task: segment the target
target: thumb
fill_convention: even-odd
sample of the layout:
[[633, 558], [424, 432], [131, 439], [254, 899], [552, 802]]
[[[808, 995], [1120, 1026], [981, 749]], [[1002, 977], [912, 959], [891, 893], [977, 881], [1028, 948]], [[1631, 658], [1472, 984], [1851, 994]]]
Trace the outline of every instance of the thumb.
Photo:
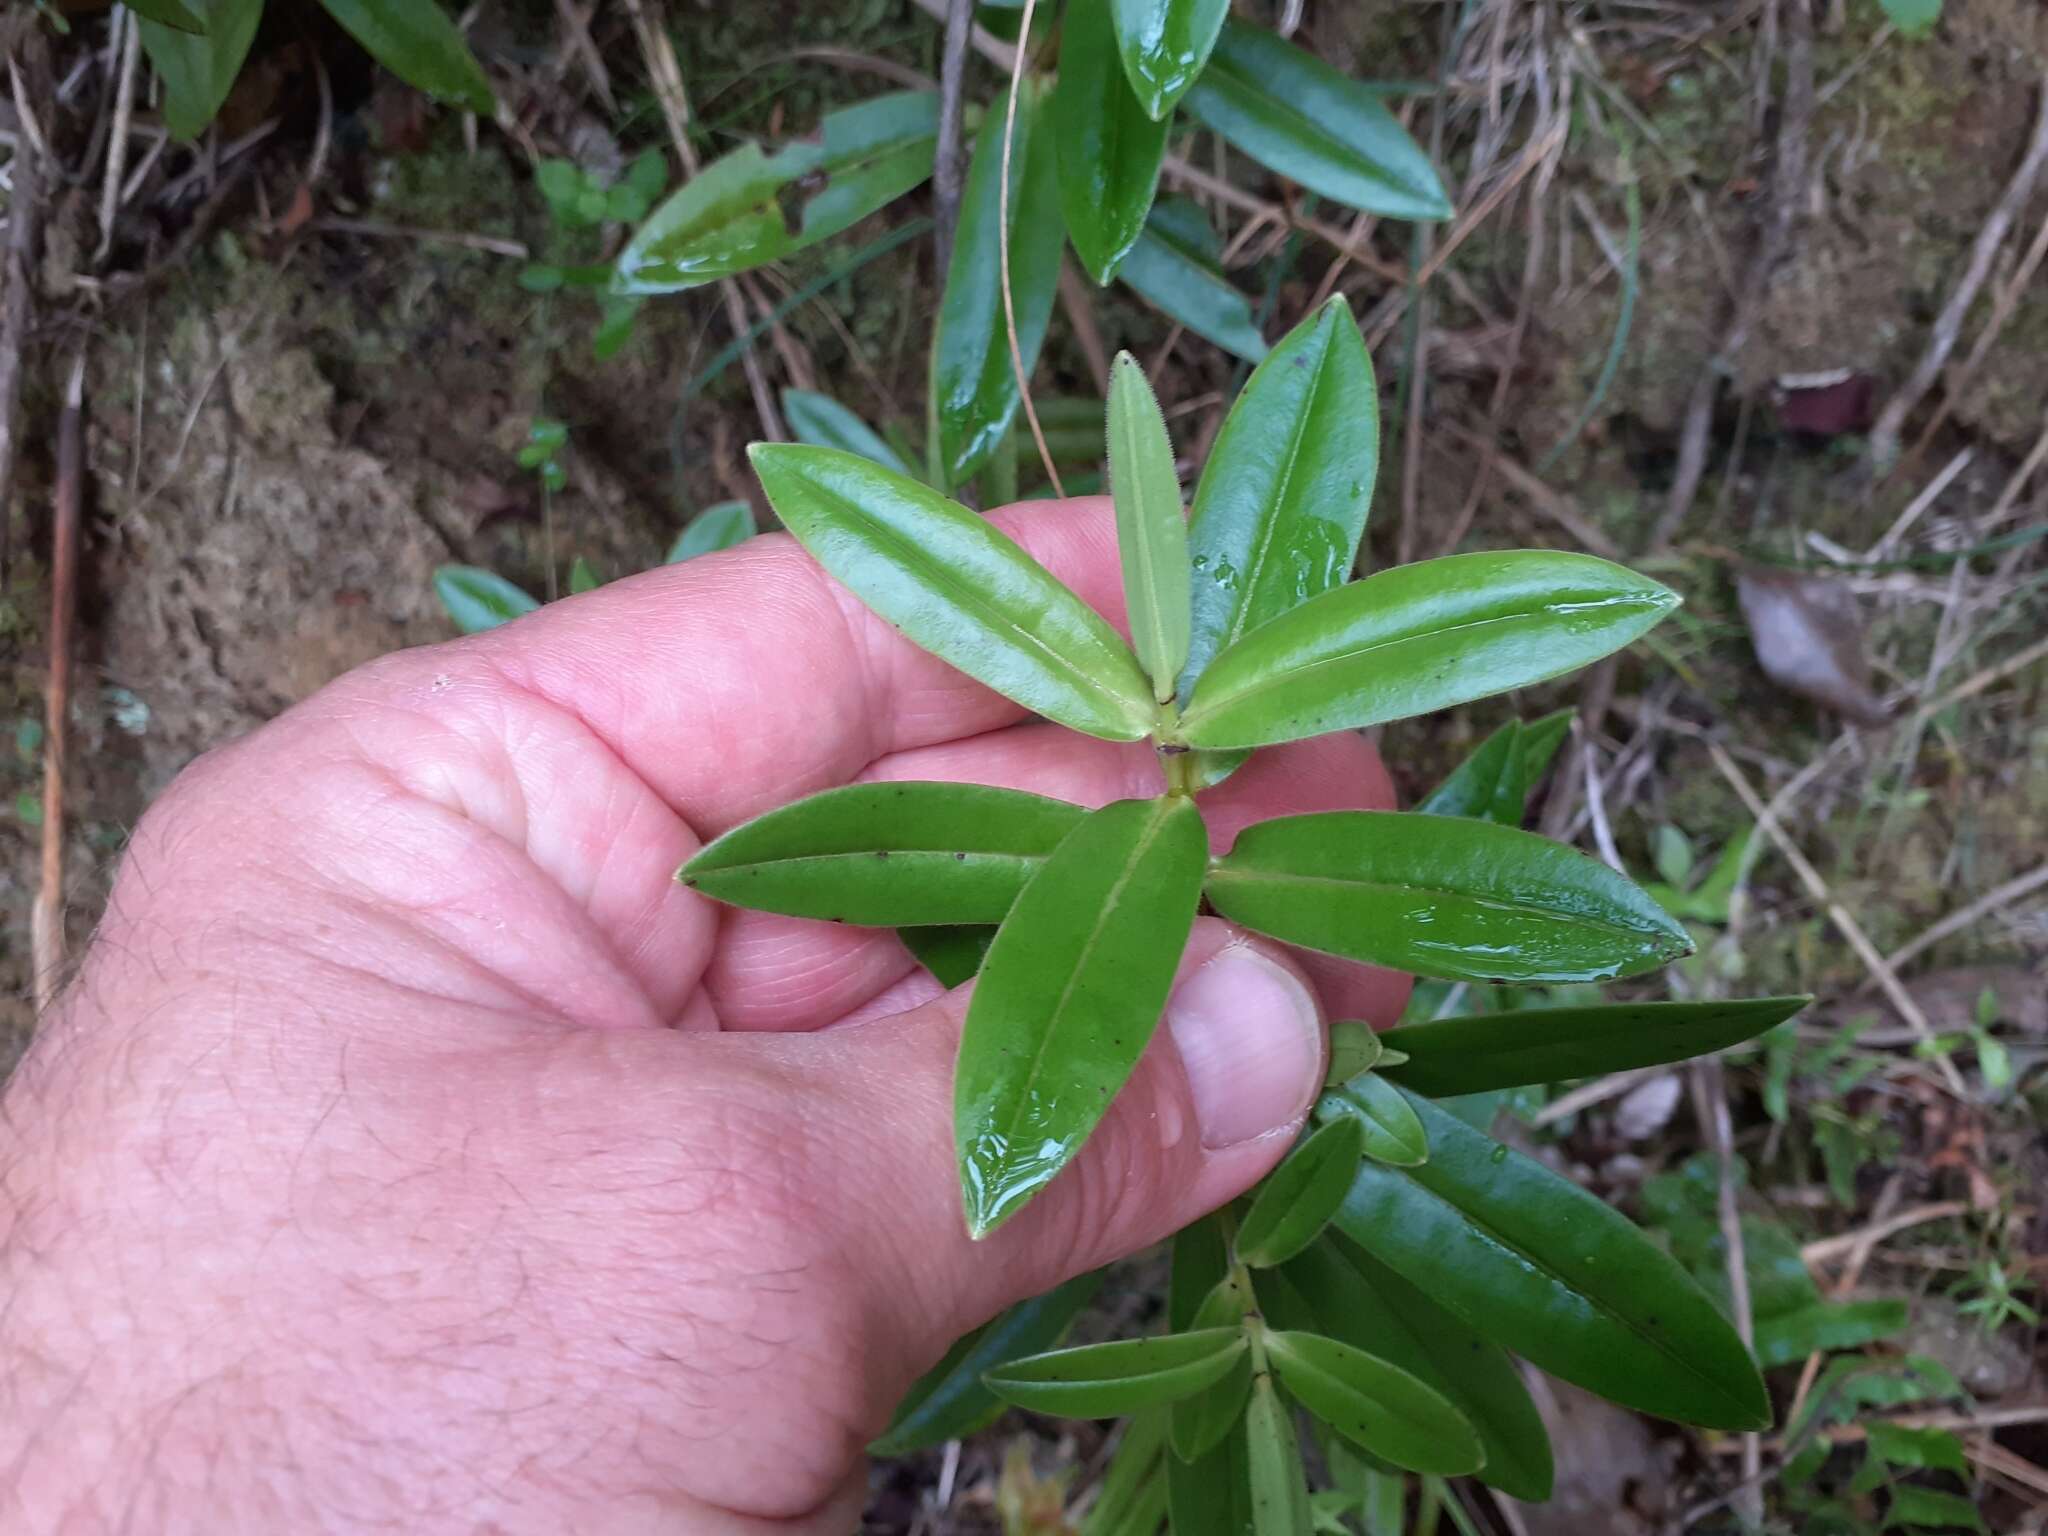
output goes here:
[[843, 1243], [875, 1286], [871, 1315], [893, 1316], [903, 1358], [922, 1367], [958, 1336], [1013, 1302], [1151, 1245], [1244, 1191], [1280, 1159], [1302, 1122], [1323, 1078], [1324, 1028], [1316, 993], [1283, 951], [1210, 918], [1195, 926], [1159, 1028], [1139, 1065], [1080, 1154], [1035, 1200], [998, 1232], [977, 1244], [966, 1237], [952, 1135], [954, 1058], [972, 984], [892, 1018], [778, 1042], [807, 1059], [799, 1070], [819, 1087], [808, 1112], [866, 1132], [840, 1144], [827, 1184]]

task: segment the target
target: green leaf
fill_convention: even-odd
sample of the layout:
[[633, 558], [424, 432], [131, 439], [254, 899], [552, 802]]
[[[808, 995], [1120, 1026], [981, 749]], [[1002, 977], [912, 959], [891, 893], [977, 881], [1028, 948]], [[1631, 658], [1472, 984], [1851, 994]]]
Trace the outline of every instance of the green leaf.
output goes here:
[[1191, 114], [1251, 157], [1313, 192], [1347, 206], [1394, 219], [1445, 220], [1453, 213], [1434, 166], [1373, 89], [1350, 78], [1269, 31], [1233, 22], [1225, 24], [1208, 69], [1186, 99]]
[[1312, 1132], [1258, 1187], [1256, 1195], [1240, 1225], [1235, 1248], [1242, 1263], [1261, 1269], [1284, 1263], [1307, 1247], [1320, 1234], [1348, 1192], [1353, 1174], [1365, 1150], [1365, 1133], [1359, 1119], [1349, 1116], [1331, 1121]]
[[1570, 724], [1574, 712], [1563, 709], [1533, 722], [1509, 721], [1484, 740], [1416, 809], [1419, 813], [1480, 818], [1519, 828], [1524, 820], [1528, 796], [1547, 769]]
[[1384, 1056], [1384, 1047], [1377, 1033], [1369, 1023], [1353, 1020], [1337, 1020], [1330, 1024], [1329, 1066], [1325, 1081], [1331, 1085], [1340, 1084], [1373, 1069]]
[[1229, 9], [1228, 0], [1107, 0], [1125, 76], [1143, 111], [1154, 120], [1165, 122], [1173, 107], [1203, 72]]
[[1252, 314], [1250, 300], [1215, 268], [1159, 234], [1156, 222], [1142, 232], [1116, 271], [1117, 278], [1169, 318], [1234, 355], [1257, 365], [1271, 351]]
[[1428, 1160], [1429, 1146], [1422, 1126], [1403, 1094], [1377, 1072], [1368, 1072], [1349, 1081], [1327, 1094], [1321, 1107], [1329, 1123], [1340, 1123], [1335, 1116], [1359, 1127], [1361, 1153], [1380, 1162], [1402, 1167], [1416, 1166]]
[[573, 561], [568, 581], [569, 590], [572, 595], [579, 595], [594, 590], [602, 584], [594, 568], [587, 559], [579, 555]]
[[798, 442], [850, 451], [905, 476], [915, 476], [911, 467], [861, 416], [829, 396], [791, 388], [784, 390], [780, 399], [789, 428]]
[[1171, 1241], [1171, 1262], [1167, 1302], [1168, 1327], [1181, 1333], [1195, 1327], [1198, 1314], [1230, 1272], [1230, 1252], [1218, 1216], [1211, 1214], [1182, 1229]]
[[1952, 1531], [1960, 1529], [1984, 1533], [1986, 1526], [1972, 1501], [1959, 1496], [1908, 1484], [1899, 1484], [1892, 1488], [1885, 1520], [1885, 1529], [1906, 1528]]
[[928, 925], [901, 928], [898, 935], [916, 959], [948, 990], [963, 984], [979, 972], [996, 930], [992, 925]]
[[1117, 1444], [1099, 1493], [1080, 1526], [1080, 1536], [1155, 1536], [1166, 1514], [1166, 1416], [1157, 1410], [1133, 1417]]
[[1255, 371], [1224, 421], [1196, 492], [1189, 531], [1193, 574], [1191, 654], [1178, 691], [1184, 702], [1214, 656], [1278, 616], [1348, 580], [1364, 528], [1379, 453], [1377, 392], [1362, 337], [1340, 295], [1288, 334]]
[[436, 0], [322, 0], [323, 7], [380, 63], [399, 78], [436, 99], [487, 117], [496, 111], [491, 87], [455, 23]]
[[1411, 1170], [1364, 1162], [1335, 1221], [1340, 1230], [1464, 1322], [1549, 1372], [1634, 1409], [1686, 1422], [1727, 1429], [1758, 1429], [1770, 1423], [1770, 1403], [1754, 1364], [1726, 1319], [1676, 1262], [1604, 1202], [1423, 1099], [1409, 1096], [1429, 1139], [1431, 1160]]
[[[1534, 550], [1461, 554], [1390, 569], [1315, 597], [1239, 639], [1212, 662], [1183, 710], [1184, 739], [1200, 748], [1257, 747], [1413, 716], [1531, 684], [1575, 670], [1631, 642], [1659, 622], [1680, 600], [1663, 585], [1590, 555]], [[1199, 650], [1203, 612], [1198, 585], [1196, 617]]]
[[1517, 1498], [1539, 1502], [1550, 1497], [1554, 1478], [1552, 1451], [1543, 1421], [1509, 1356], [1386, 1266], [1340, 1235], [1331, 1232], [1280, 1271], [1312, 1313], [1312, 1329], [1384, 1358], [1428, 1384], [1450, 1401], [1476, 1431], [1486, 1458], [1479, 1479]]
[[1306, 1409], [1351, 1441], [1387, 1461], [1409, 1470], [1438, 1475], [1462, 1475], [1479, 1470], [1485, 1458], [1478, 1436], [1453, 1404], [1413, 1374], [1341, 1341], [1303, 1332], [1278, 1332], [1267, 1335], [1266, 1348], [1284, 1386]]
[[1812, 999], [1793, 996], [1724, 1001], [1628, 1003], [1580, 1008], [1552, 1008], [1444, 1019], [1399, 1028], [1386, 1034], [1382, 1045], [1408, 1053], [1409, 1061], [1386, 1071], [1390, 1078], [1413, 1091], [1438, 1098], [1529, 1084], [1548, 1083], [1689, 1059], [1750, 1039], [1797, 1013]]
[[1901, 1425], [1886, 1420], [1873, 1418], [1865, 1422], [1864, 1427], [1871, 1450], [1891, 1465], [1920, 1469], [1949, 1471], [1966, 1478], [1971, 1474], [1961, 1439], [1950, 1431]]
[[1131, 89], [1120, 63], [1108, 0], [1076, 0], [1067, 7], [1052, 108], [1061, 204], [1069, 239], [1094, 281], [1106, 285], [1143, 231], [1154, 196], [1170, 123], [1152, 118]]
[[1011, 1308], [957, 1342], [944, 1358], [914, 1384], [897, 1408], [888, 1428], [867, 1449], [872, 1456], [899, 1456], [978, 1432], [999, 1416], [1004, 1404], [985, 1386], [984, 1374], [1018, 1358], [1054, 1347], [1098, 1288], [1104, 1272], [1097, 1270]]
[[1904, 1300], [1892, 1298], [1839, 1303], [1825, 1301], [1794, 1311], [1755, 1320], [1755, 1351], [1759, 1364], [1766, 1370], [1800, 1361], [1815, 1353], [1858, 1348], [1902, 1332], [1910, 1322], [1909, 1310]]
[[1191, 800], [1118, 801], [1088, 816], [1025, 887], [993, 943], [966, 1016], [956, 1072], [955, 1127], [964, 1202], [970, 1234], [979, 1239], [998, 1226], [1050, 1181], [1083, 1144], [1138, 1060], [1159, 1019], [1195, 914], [1207, 849], [1203, 823]]
[[1005, 1401], [1034, 1411], [1070, 1417], [1110, 1418], [1183, 1398], [1222, 1378], [1248, 1348], [1242, 1329], [1224, 1328], [1083, 1346], [1018, 1359], [984, 1374], [988, 1388]]
[[616, 263], [615, 292], [642, 295], [679, 291], [776, 261], [838, 233], [922, 183], [931, 174], [937, 130], [937, 97], [928, 91], [888, 95], [826, 114], [815, 137], [794, 142], [770, 154], [750, 143], [707, 166], [662, 203], [623, 249]]
[[180, 0], [124, 0], [127, 9], [137, 16], [172, 29], [202, 36], [207, 28], [204, 20]]
[[[984, 116], [962, 196], [957, 233], [932, 343], [930, 393], [936, 428], [936, 468], [947, 486], [960, 485], [987, 461], [1016, 416], [1020, 398], [1001, 290], [1000, 219], [1006, 96], [999, 94]], [[1027, 82], [1018, 101], [1010, 162], [1010, 279], [1023, 372], [1028, 379], [1042, 344], [1056, 291], [1063, 236], [1054, 136], [1043, 119], [1040, 89]]]
[[1174, 455], [1164, 418], [1142, 368], [1128, 352], [1120, 352], [1112, 366], [1107, 403], [1107, 451], [1127, 608], [1137, 657], [1152, 680], [1155, 699], [1163, 703], [1171, 699], [1189, 648], [1190, 616], [1188, 539]]
[[1306, 1478], [1290, 1410], [1282, 1401], [1269, 1376], [1261, 1374], [1255, 1382], [1245, 1422], [1253, 1536], [1310, 1536], [1312, 1524]]
[[1078, 806], [1017, 791], [957, 783], [881, 782], [840, 787], [804, 798], [741, 825], [700, 850], [677, 875], [683, 884], [717, 900], [747, 908], [867, 926], [1000, 923], [1050, 854], [1087, 814]]
[[1910, 38], [1923, 36], [1930, 32], [1940, 19], [1943, 0], [1878, 0], [1887, 18], [1903, 35]]
[[829, 573], [916, 644], [1027, 708], [1087, 734], [1114, 740], [1137, 740], [1150, 732], [1155, 711], [1149, 686], [1134, 657], [1109, 625], [1004, 534], [984, 520], [918, 482], [843, 451], [788, 444], [755, 444], [749, 451], [765, 492], [783, 522]]
[[[1194, 1461], [1214, 1450], [1240, 1421], [1252, 1382], [1251, 1361], [1247, 1353], [1224, 1377], [1200, 1391], [1171, 1405], [1171, 1444], [1176, 1455], [1185, 1461]], [[1192, 1326], [1196, 1329], [1239, 1328], [1243, 1323], [1250, 1300], [1230, 1278], [1220, 1282], [1197, 1312]]]
[[1170, 1536], [1255, 1536], [1247, 1428], [1242, 1420], [1215, 1450], [1191, 1463], [1173, 1455], [1166, 1458], [1169, 1523]]
[[1565, 708], [1524, 724], [1518, 741], [1515, 778], [1519, 785], [1519, 795], [1525, 806], [1528, 795], [1544, 777], [1570, 729], [1576, 713], [1572, 708]]
[[734, 500], [714, 504], [700, 512], [680, 533], [665, 556], [664, 564], [674, 564], [705, 554], [717, 552], [733, 547], [754, 535], [756, 527], [752, 509], [746, 501]]
[[1689, 934], [1628, 880], [1592, 858], [1531, 833], [1480, 821], [1394, 812], [1331, 812], [1273, 819], [1249, 826], [1209, 876], [1207, 896], [1222, 915], [1287, 942], [1430, 976], [1479, 981], [1594, 981], [1651, 969], [1691, 950]]
[[538, 608], [539, 602], [520, 588], [494, 572], [471, 566], [445, 565], [437, 568], [434, 575], [435, 590], [448, 614], [463, 633], [472, 634], [491, 629]]
[[203, 132], [224, 102], [246, 58], [261, 18], [264, 0], [206, 0], [203, 7], [204, 35], [137, 16], [141, 44], [164, 85], [164, 122], [174, 137], [190, 141]]

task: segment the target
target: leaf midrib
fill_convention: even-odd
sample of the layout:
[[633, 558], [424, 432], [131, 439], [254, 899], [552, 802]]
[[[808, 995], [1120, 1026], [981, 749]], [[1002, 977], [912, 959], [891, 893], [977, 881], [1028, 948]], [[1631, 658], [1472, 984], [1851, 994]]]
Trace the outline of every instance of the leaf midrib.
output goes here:
[[[1155, 699], [1161, 683], [1171, 690], [1175, 679], [1165, 675], [1169, 653], [1162, 603], [1156, 544], [1151, 532], [1154, 510], [1145, 489], [1147, 477], [1142, 466], [1144, 433], [1138, 424], [1146, 403], [1143, 390], [1123, 389], [1124, 402], [1118, 413], [1123, 431], [1123, 458], [1129, 473], [1133, 554], [1131, 562], [1141, 589], [1153, 663], [1160, 673], [1150, 678]], [[1116, 490], [1113, 454], [1111, 491], [1114, 499]]]
[[1675, 1348], [1618, 1311], [1604, 1299], [1571, 1283], [1560, 1271], [1498, 1230], [1495, 1226], [1427, 1186], [1413, 1169], [1388, 1169], [1390, 1173], [1404, 1177], [1422, 1195], [1456, 1214], [1484, 1241], [1531, 1266], [1560, 1289], [1593, 1305], [1598, 1313], [1616, 1323], [1678, 1367], [1686, 1375], [1702, 1383], [1740, 1410], [1742, 1401], [1727, 1394], [1725, 1387], [1715, 1378], [1697, 1369]]
[[1021, 1106], [1029, 1101], [1042, 1073], [1053, 1039], [1057, 1035], [1079, 981], [1144, 856], [1158, 838], [1173, 807], [1163, 800], [1153, 809], [1149, 824], [1133, 845], [1132, 850], [1098, 910], [1073, 966], [1069, 970], [1058, 998], [1037, 1041], [1020, 1091], [1011, 1096], [1014, 1108], [1001, 1130], [1003, 1154], [999, 1167], [1006, 1172], [1011, 1161], [1011, 1148], [1024, 1117]]
[[[1376, 182], [1406, 196], [1417, 197], [1415, 190], [1400, 180], [1389, 167], [1367, 157], [1282, 98], [1258, 90], [1257, 84], [1222, 60], [1212, 57], [1209, 66], [1227, 86], [1240, 94], [1239, 106], [1253, 116], [1270, 115], [1296, 127], [1300, 136], [1324, 147], [1324, 156], [1329, 162], [1346, 166], [1367, 180]], [[1247, 96], [1257, 97], [1272, 104], [1271, 114], [1262, 114], [1241, 98]]]
[[955, 867], [975, 867], [970, 861], [1013, 863], [1021, 865], [1042, 865], [1050, 854], [1031, 854], [1008, 851], [944, 848], [875, 847], [864, 849], [747, 858], [728, 864], [707, 866], [701, 873], [706, 876], [734, 874], [751, 869], [766, 869], [790, 866], [829, 864], [842, 861], [863, 863], [872, 866], [885, 861], [878, 857], [918, 859], [938, 858]]
[[1605, 918], [1569, 913], [1451, 888], [1264, 870], [1233, 869], [1223, 863], [1210, 872], [1209, 882], [1231, 881], [1341, 888], [1345, 890], [1414, 894], [1458, 899], [1493, 910], [1532, 915], [1577, 926], [1589, 926], [1635, 936], [1662, 936], [1663, 930], [1653, 927], [1639, 927]]

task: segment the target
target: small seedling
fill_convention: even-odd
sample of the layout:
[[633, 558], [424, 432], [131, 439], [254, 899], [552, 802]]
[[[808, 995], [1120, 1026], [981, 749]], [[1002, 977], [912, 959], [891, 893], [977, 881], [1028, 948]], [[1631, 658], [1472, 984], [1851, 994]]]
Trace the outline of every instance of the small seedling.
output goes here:
[[[780, 519], [828, 572], [910, 640], [1032, 712], [1092, 737], [1154, 745], [1162, 792], [1092, 810], [1014, 791], [951, 783], [868, 783], [816, 794], [735, 829], [699, 852], [678, 877], [698, 893], [743, 907], [921, 933], [913, 948], [948, 982], [978, 972], [955, 1069], [955, 1138], [964, 1222], [976, 1239], [1007, 1222], [1079, 1152], [1147, 1047], [1199, 909], [1291, 944], [1434, 977], [1473, 982], [1586, 983], [1648, 972], [1691, 949], [1685, 928], [1598, 860], [1520, 830], [1524, 730], [1557, 739], [1548, 723], [1501, 733], [1422, 812], [1324, 812], [1257, 823], [1214, 857], [1197, 797], [1260, 749], [1436, 710], [1565, 674], [1639, 638], [1679, 601], [1659, 583], [1588, 555], [1536, 551], [1455, 555], [1351, 580], [1378, 463], [1377, 391], [1352, 315], [1336, 299], [1277, 344], [1230, 411], [1185, 517], [1168, 430], [1142, 370], [1120, 355], [1110, 384], [1106, 433], [1130, 642], [993, 525], [923, 483], [846, 450], [758, 443], [752, 462]], [[1444, 1097], [1679, 1060], [1754, 1036], [1798, 1011], [1803, 997], [1528, 1011], [1410, 1025], [1369, 1046], [1342, 1031], [1348, 1069], [1316, 1106], [1313, 1131], [1252, 1197], [1177, 1237], [1168, 1334], [1014, 1359], [970, 1339], [941, 1370], [957, 1378], [967, 1357], [993, 1394], [1042, 1411], [1096, 1417], [1167, 1410], [1172, 1453], [1158, 1459], [1174, 1510], [1247, 1508], [1259, 1532], [1306, 1532], [1312, 1514], [1290, 1403], [1382, 1463], [1433, 1475], [1474, 1474], [1521, 1498], [1546, 1497], [1552, 1474], [1545, 1432], [1504, 1350], [1640, 1411], [1731, 1429], [1765, 1425], [1770, 1406], [1755, 1365], [1720, 1310], [1680, 1266], [1608, 1206], [1437, 1106]], [[921, 1383], [908, 1410], [955, 1430], [966, 1413], [930, 1414], [944, 1379]]]

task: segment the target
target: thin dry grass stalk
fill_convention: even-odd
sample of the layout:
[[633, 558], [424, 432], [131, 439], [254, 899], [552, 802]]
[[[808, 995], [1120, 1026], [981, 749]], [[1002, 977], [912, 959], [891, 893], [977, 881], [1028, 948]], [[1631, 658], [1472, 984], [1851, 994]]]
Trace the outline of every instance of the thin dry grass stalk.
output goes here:
[[57, 991], [64, 967], [64, 888], [65, 768], [68, 746], [71, 640], [76, 604], [76, 572], [83, 480], [83, 388], [85, 355], [82, 349], [74, 360], [60, 417], [52, 530], [51, 599], [48, 640], [40, 885], [32, 912], [32, 966], [37, 1011], [47, 1010]]

